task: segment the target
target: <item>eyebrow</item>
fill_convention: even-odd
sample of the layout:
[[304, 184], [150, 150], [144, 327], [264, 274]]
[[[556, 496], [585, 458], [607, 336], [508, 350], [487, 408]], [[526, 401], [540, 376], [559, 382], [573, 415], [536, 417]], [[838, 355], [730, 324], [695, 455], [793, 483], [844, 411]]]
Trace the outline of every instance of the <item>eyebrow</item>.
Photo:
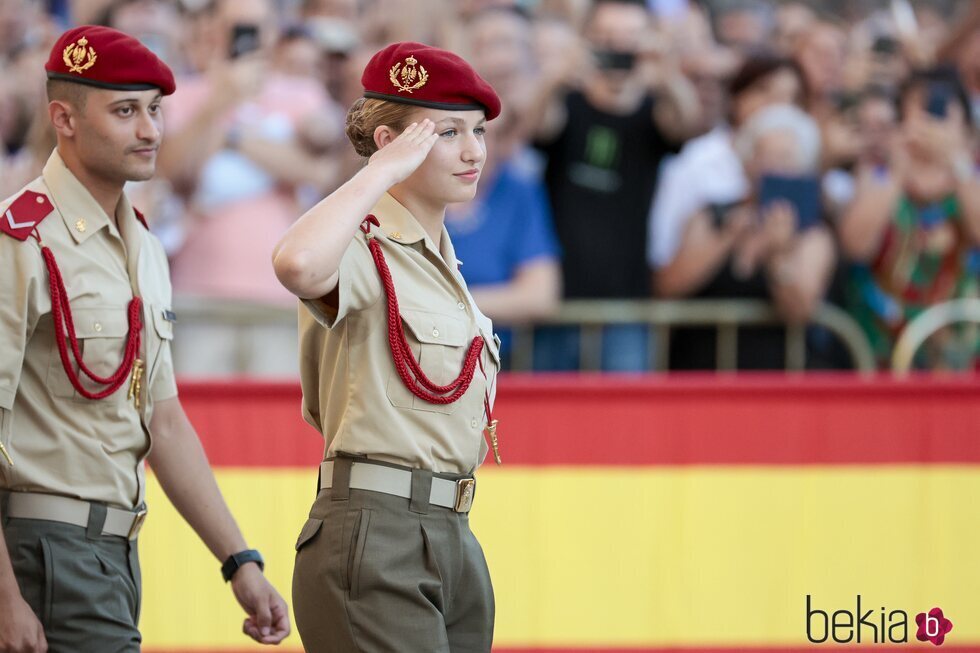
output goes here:
[[[110, 103], [110, 107], [126, 103], [139, 103], [139, 97], [125, 97]], [[163, 97], [162, 93], [157, 93], [150, 102], [151, 104], [160, 101]]]
[[[446, 122], [450, 122], [458, 126], [465, 126], [465, 122], [463, 119], [454, 117], [449, 119], [448, 117], [440, 120], [435, 124], [441, 124]], [[486, 118], [484, 117], [474, 126], [478, 127], [486, 124]]]

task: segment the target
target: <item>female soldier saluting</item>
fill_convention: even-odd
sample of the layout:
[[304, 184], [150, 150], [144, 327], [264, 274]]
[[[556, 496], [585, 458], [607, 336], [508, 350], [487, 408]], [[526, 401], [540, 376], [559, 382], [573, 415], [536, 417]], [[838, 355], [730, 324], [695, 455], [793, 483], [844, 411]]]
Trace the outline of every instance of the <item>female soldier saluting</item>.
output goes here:
[[325, 459], [320, 468], [320, 491], [298, 540], [293, 592], [297, 626], [308, 651], [490, 651], [494, 612], [492, 588], [483, 552], [467, 524], [476, 484], [471, 475], [488, 451], [483, 432], [489, 434], [497, 458], [492, 407], [499, 353], [490, 322], [476, 307], [459, 272], [453, 247], [443, 225], [446, 204], [472, 200], [486, 155], [483, 137], [486, 122], [499, 114], [500, 102], [492, 88], [462, 59], [448, 51], [408, 41], [387, 47], [373, 56], [362, 76], [366, 96], [350, 107], [346, 131], [357, 152], [370, 160], [365, 167], [296, 222], [277, 245], [273, 260], [280, 282], [304, 301], [300, 313], [300, 350], [304, 417], [325, 437]]

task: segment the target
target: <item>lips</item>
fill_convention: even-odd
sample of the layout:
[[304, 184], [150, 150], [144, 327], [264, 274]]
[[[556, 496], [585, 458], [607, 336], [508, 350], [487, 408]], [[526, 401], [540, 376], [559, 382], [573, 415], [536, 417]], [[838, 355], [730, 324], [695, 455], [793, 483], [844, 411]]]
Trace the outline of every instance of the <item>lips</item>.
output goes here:
[[480, 171], [479, 169], [473, 169], [459, 173], [455, 173], [454, 176], [467, 180], [472, 180], [478, 178]]

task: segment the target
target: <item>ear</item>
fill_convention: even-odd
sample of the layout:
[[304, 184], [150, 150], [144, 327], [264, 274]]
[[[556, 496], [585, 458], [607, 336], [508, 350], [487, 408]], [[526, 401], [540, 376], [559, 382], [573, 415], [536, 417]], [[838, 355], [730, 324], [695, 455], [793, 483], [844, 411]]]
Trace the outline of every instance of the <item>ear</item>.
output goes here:
[[386, 125], [380, 125], [375, 130], [373, 134], [373, 138], [376, 146], [380, 149], [387, 145], [395, 139], [397, 135], [392, 128]]
[[48, 112], [51, 123], [58, 135], [69, 138], [73, 137], [77, 128], [77, 118], [74, 107], [66, 102], [55, 100], [48, 103]]

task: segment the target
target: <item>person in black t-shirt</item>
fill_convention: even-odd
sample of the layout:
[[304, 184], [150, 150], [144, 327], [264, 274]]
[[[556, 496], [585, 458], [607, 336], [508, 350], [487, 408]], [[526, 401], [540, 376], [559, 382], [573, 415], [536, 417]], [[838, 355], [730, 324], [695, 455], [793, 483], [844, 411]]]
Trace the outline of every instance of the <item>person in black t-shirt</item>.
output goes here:
[[[643, 1], [606, 0], [594, 3], [585, 24], [587, 51], [565, 58], [562, 70], [546, 71], [546, 81], [540, 85], [539, 96], [528, 113], [538, 121], [533, 130], [537, 145], [547, 155], [546, 179], [563, 256], [563, 280], [566, 299], [646, 298], [650, 296], [650, 277], [645, 258], [647, 218], [661, 160], [701, 128], [700, 107], [694, 87], [659, 48], [649, 12]], [[648, 359], [646, 328], [635, 324], [604, 329], [602, 368], [610, 370], [644, 370]], [[578, 334], [574, 329], [542, 329], [537, 342], [536, 368], [573, 369], [578, 367]], [[573, 76], [581, 79], [576, 90], [569, 89]]]

